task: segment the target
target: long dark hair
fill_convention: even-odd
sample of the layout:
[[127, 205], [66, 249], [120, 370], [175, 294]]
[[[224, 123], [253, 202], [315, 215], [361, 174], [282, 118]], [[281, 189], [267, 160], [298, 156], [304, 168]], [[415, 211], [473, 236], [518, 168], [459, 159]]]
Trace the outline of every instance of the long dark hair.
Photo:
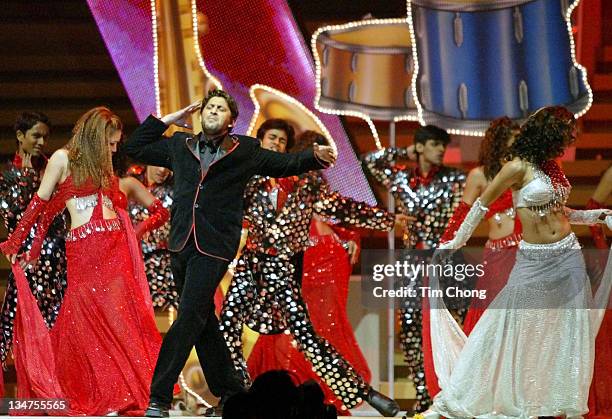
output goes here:
[[575, 131], [576, 121], [572, 113], [565, 108], [560, 106], [551, 106], [539, 110], [530, 116], [526, 122], [521, 126], [520, 131], [515, 141], [510, 148], [511, 157], [517, 157], [540, 166], [547, 161], [561, 156], [566, 148], [575, 141]]
[[480, 166], [484, 166], [484, 174], [488, 180], [493, 179], [501, 169], [502, 165], [502, 160], [506, 158], [509, 152], [508, 141], [514, 133], [519, 130], [519, 126], [506, 116], [493, 120], [487, 130], [483, 141], [480, 147], [478, 161]]

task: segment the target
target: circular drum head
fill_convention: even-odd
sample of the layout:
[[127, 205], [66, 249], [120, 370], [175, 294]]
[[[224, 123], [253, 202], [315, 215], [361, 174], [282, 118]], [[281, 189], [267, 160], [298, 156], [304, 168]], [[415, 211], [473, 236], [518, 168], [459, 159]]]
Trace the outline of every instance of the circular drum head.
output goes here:
[[320, 39], [324, 44], [352, 51], [360, 51], [365, 52], [369, 51], [374, 53], [389, 52], [393, 49], [397, 53], [412, 53], [411, 47], [409, 27], [407, 23], [399, 23], [395, 24], [371, 25], [355, 27], [346, 30], [330, 31], [323, 34]]
[[432, 9], [457, 12], [490, 11], [519, 6], [537, 0], [411, 0], [412, 5]]

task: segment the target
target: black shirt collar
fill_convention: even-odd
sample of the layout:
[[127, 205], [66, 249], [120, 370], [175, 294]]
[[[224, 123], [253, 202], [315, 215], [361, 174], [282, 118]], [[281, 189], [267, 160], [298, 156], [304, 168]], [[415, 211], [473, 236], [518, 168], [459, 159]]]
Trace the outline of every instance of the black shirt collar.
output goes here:
[[199, 135], [199, 136], [198, 140], [200, 144], [200, 147], [207, 146], [212, 148], [217, 149], [221, 143], [227, 135], [228, 134], [223, 134], [218, 136], [212, 137], [210, 137], [206, 136], [202, 131]]

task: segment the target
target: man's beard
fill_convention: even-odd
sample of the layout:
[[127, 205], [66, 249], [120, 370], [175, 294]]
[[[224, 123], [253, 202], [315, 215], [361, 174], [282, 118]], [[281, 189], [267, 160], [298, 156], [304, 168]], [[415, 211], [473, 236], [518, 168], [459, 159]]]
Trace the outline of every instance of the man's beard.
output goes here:
[[219, 123], [219, 121], [205, 121], [202, 127], [205, 134], [209, 136], [214, 136], [222, 133], [223, 132], [223, 128], [222, 124]]

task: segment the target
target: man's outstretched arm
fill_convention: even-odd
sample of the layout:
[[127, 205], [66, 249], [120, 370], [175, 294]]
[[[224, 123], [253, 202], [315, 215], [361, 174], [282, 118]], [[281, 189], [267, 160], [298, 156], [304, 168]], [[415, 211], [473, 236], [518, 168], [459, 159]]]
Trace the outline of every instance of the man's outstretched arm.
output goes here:
[[254, 154], [253, 158], [255, 174], [258, 174], [278, 178], [298, 175], [313, 170], [317, 170], [324, 169], [332, 165], [335, 161], [337, 156], [335, 151], [332, 147], [315, 145], [313, 149], [306, 150], [299, 153], [289, 153], [287, 154], [270, 151], [259, 147]]
[[385, 186], [389, 185], [398, 170], [396, 166], [397, 159], [405, 158], [406, 159], [413, 159], [413, 147], [401, 148], [390, 147], [368, 153], [363, 157], [363, 161], [369, 172], [373, 175], [376, 180]]

